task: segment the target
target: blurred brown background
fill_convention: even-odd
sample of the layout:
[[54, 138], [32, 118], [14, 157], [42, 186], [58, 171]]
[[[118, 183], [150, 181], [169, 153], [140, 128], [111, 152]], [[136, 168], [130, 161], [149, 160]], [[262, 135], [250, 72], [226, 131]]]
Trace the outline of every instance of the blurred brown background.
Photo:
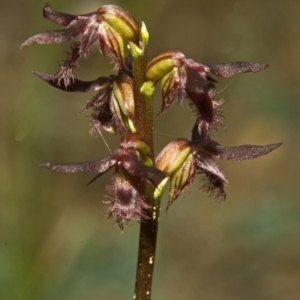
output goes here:
[[[242, 144], [266, 144], [282, 141], [284, 145], [269, 155], [250, 162], [219, 162], [231, 183], [227, 188], [228, 197], [226, 203], [217, 203], [200, 189], [200, 178], [165, 214], [166, 197], [162, 207], [153, 293], [153, 299], [192, 300], [203, 299], [226, 300], [255, 300], [300, 299], [300, 196], [299, 179], [300, 163], [299, 138], [300, 94], [299, 84], [300, 70], [300, 2], [295, 0], [236, 1], [226, 0], [187, 0], [183, 1], [165, 0], [139, 1], [126, 0], [109, 2], [126, 8], [139, 20], [144, 20], [150, 33], [149, 57], [167, 49], [178, 49], [199, 62], [216, 63], [240, 60], [268, 63], [272, 66], [260, 74], [243, 74], [230, 79], [220, 79], [218, 86], [219, 97], [225, 99], [224, 107], [226, 127], [212, 136], [224, 145], [231, 146]], [[77, 115], [85, 102], [93, 94], [68, 94], [50, 87], [33, 75], [31, 70], [55, 73], [59, 62], [65, 59], [69, 44], [45, 46], [34, 45], [19, 52], [19, 45], [28, 37], [38, 32], [60, 27], [42, 18], [44, 1], [1, 1], [0, 20], [0, 80], [1, 84], [0, 177], [0, 300], [59, 300], [132, 299], [134, 285], [139, 227], [137, 223], [131, 222], [122, 234], [112, 221], [106, 219], [105, 204], [105, 186], [111, 173], [102, 177], [89, 187], [85, 186], [93, 174], [59, 174], [37, 167], [41, 162], [50, 161], [69, 162], [99, 159], [107, 155], [108, 151], [101, 138], [90, 137], [88, 114]], [[173, 105], [166, 113], [155, 120], [155, 130], [157, 151], [175, 137], [189, 137], [194, 117], [185, 102], [184, 107]], [[94, 50], [87, 60], [83, 59], [75, 74], [78, 78], [88, 80], [110, 73], [112, 66]], [[88, 13], [107, 3], [100, 1], [68, 1], [52, 0], [50, 4], [54, 10], [78, 14]], [[113, 150], [118, 143], [119, 137], [104, 135]], [[157, 92], [156, 111], [162, 105]]]

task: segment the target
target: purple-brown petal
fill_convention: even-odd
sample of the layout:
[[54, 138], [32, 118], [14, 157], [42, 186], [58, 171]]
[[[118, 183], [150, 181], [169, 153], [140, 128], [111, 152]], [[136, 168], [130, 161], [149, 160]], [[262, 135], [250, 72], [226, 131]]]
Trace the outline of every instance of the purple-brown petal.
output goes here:
[[209, 77], [209, 79], [207, 76], [203, 68], [200, 72], [199, 68], [188, 66], [186, 68], [187, 79], [186, 82], [186, 89], [192, 92], [197, 93], [204, 93], [212, 90], [215, 86], [215, 81]]
[[64, 91], [71, 92], [91, 92], [98, 91], [105, 84], [109, 81], [112, 80], [108, 77], [100, 77], [95, 80], [91, 81], [84, 81], [74, 78], [74, 80], [66, 87], [64, 83], [65, 82], [60, 83], [56, 75], [49, 74], [36, 71], [33, 71], [33, 73], [43, 80], [48, 83], [52, 86]]
[[226, 193], [224, 187], [225, 181], [220, 177], [213, 173], [211, 173], [204, 169], [200, 169], [201, 172], [205, 175], [203, 188], [211, 195], [209, 196], [213, 196], [218, 200], [225, 200], [226, 198]]
[[239, 62], [233, 62], [221, 64], [215, 64], [207, 65], [208, 68], [209, 66], [209, 72], [210, 72], [220, 77], [230, 77], [240, 73], [246, 73], [250, 72], [253, 73], [260, 72], [267, 68], [270, 65], [266, 64], [257, 63], [249, 62], [243, 62], [237, 61]]
[[212, 98], [208, 93], [196, 92], [191, 91], [187, 90], [187, 94], [191, 101], [192, 106], [195, 107], [196, 112], [199, 117], [199, 121], [203, 121], [209, 124], [212, 124], [214, 119], [214, 107], [213, 103]]
[[77, 18], [79, 17], [77, 16], [59, 12], [53, 11], [50, 6], [48, 2], [43, 8], [43, 16], [47, 19], [52, 21], [60, 25], [64, 26], [68, 26], [71, 22]]
[[186, 87], [186, 91], [188, 96], [191, 101], [192, 107], [194, 107], [197, 115], [198, 115], [198, 128], [199, 132], [203, 131], [208, 132], [214, 127], [214, 122], [216, 114], [215, 109], [213, 98], [212, 91], [215, 85], [213, 81], [207, 78], [205, 73], [203, 74], [204, 70], [201, 72], [198, 70], [189, 66], [186, 69], [187, 74]]
[[205, 173], [212, 174], [216, 176], [226, 183], [228, 183], [228, 181], [223, 173], [219, 168], [215, 161], [214, 160], [211, 156], [204, 153], [198, 153], [200, 154], [196, 155], [196, 159], [197, 167], [200, 169], [205, 171]]
[[138, 189], [140, 178], [133, 179], [129, 174], [124, 174], [123, 172], [119, 172], [113, 177], [110, 185], [108, 185], [108, 196], [110, 201], [108, 210], [109, 212], [108, 216], [109, 218], [114, 216], [119, 227], [123, 230], [123, 225], [127, 223], [132, 219], [137, 220], [148, 218], [143, 214], [142, 209], [148, 209], [149, 207], [144, 201]]
[[217, 157], [224, 160], [231, 160], [235, 161], [248, 160], [256, 158], [267, 154], [279, 147], [283, 143], [276, 143], [265, 146], [250, 145], [246, 145], [235, 147], [227, 147], [219, 146], [217, 147], [218, 151], [218, 153]]
[[34, 43], [43, 44], [62, 43], [64, 42], [72, 39], [79, 35], [83, 29], [87, 24], [87, 20], [79, 20], [79, 21], [73, 24], [69, 27], [65, 29], [61, 30], [57, 30], [47, 31], [37, 34], [29, 38], [23, 43], [22, 42], [21, 48], [25, 47], [23, 46], [28, 46]]
[[107, 171], [116, 164], [116, 160], [110, 156], [108, 157], [98, 161], [86, 162], [82, 163], [60, 164], [53, 163], [49, 162], [43, 163], [40, 166], [50, 169], [51, 171], [68, 173], [72, 173], [80, 171], [85, 172], [92, 172], [102, 174]]
[[142, 162], [134, 151], [132, 151], [123, 156], [121, 162], [124, 169], [130, 174], [134, 177], [146, 178], [150, 183], [157, 187], [160, 182], [165, 178], [167, 174], [164, 172], [153, 167], [147, 166], [144, 164]]

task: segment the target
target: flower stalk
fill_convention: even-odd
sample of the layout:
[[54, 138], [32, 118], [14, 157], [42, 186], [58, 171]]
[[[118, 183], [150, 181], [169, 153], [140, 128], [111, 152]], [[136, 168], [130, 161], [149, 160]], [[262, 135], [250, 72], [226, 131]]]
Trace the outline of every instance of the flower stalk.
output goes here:
[[[151, 300], [152, 281], [154, 272], [154, 263], [156, 255], [156, 247], [158, 228], [158, 224], [160, 208], [160, 199], [154, 199], [154, 192], [155, 188], [144, 181], [143, 184], [144, 195], [149, 208], [143, 211], [146, 217], [140, 224], [137, 266], [135, 285], [134, 299], [141, 300]], [[147, 61], [147, 56], [148, 34], [146, 27], [142, 22], [141, 33], [141, 39], [139, 45], [140, 47], [133, 43], [129, 43], [132, 57], [133, 85], [135, 108], [135, 123], [138, 131], [148, 144], [151, 152], [151, 156], [154, 161], [153, 125], [153, 93], [142, 93], [142, 88], [145, 81], [145, 76]]]

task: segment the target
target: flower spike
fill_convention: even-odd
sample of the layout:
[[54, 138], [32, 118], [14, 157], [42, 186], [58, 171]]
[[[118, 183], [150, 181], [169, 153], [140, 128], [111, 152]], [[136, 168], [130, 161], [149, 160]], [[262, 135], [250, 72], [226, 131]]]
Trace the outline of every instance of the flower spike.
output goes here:
[[[75, 15], [53, 11], [47, 3], [43, 9], [43, 17], [66, 28], [59, 30], [52, 30], [39, 33], [29, 38], [22, 44], [21, 48], [35, 43], [42, 44], [61, 43], [74, 40], [67, 58], [54, 75], [34, 71], [34, 74], [52, 86], [67, 92], [92, 92], [96, 94], [86, 102], [81, 111], [90, 109], [93, 126], [91, 134], [102, 129], [123, 134], [119, 147], [107, 157], [97, 161], [67, 164], [45, 163], [40, 165], [55, 172], [92, 172], [97, 174], [88, 184], [93, 182], [104, 173], [113, 168], [115, 172], [107, 189], [109, 200], [108, 217], [114, 217], [121, 230], [129, 220], [146, 220], [152, 213], [151, 222], [156, 218], [156, 211], [159, 207], [158, 203], [168, 180], [170, 180], [170, 189], [167, 210], [185, 189], [194, 181], [196, 175], [200, 174], [204, 180], [203, 189], [220, 200], [226, 200], [225, 186], [228, 181], [222, 169], [218, 166], [216, 159], [239, 161], [253, 159], [267, 154], [279, 147], [283, 143], [276, 143], [264, 146], [252, 145], [245, 145], [234, 147], [226, 147], [211, 139], [212, 131], [223, 125], [223, 115], [220, 111], [221, 100], [216, 99], [216, 88], [217, 82], [212, 76], [226, 78], [242, 73], [256, 73], [268, 68], [267, 64], [239, 61], [217, 64], [203, 64], [186, 57], [182, 52], [174, 50], [165, 51], [157, 55], [147, 63], [146, 55], [149, 38], [149, 34], [144, 23], [139, 24], [126, 10], [114, 5], [104, 5], [96, 11], [87, 14]], [[186, 98], [196, 114], [196, 119], [191, 139], [178, 138], [166, 145], [154, 160], [152, 137], [152, 100], [156, 85], [161, 79], [162, 101], [159, 114], [164, 113], [173, 102], [181, 104]], [[73, 71], [81, 57], [87, 57], [92, 47], [96, 42], [99, 46], [100, 53], [113, 61], [115, 74], [106, 77], [102, 76], [92, 81], [85, 81], [74, 78]], [[130, 54], [125, 56], [125, 42]], [[151, 190], [147, 184], [151, 184], [156, 190]]]

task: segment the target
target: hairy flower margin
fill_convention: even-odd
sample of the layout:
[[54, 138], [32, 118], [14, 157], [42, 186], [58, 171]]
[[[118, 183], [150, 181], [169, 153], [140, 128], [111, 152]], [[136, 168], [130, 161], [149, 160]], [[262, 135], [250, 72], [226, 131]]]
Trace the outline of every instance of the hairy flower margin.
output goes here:
[[[224, 123], [219, 108], [221, 102], [215, 98], [215, 88], [217, 81], [211, 76], [228, 77], [241, 73], [260, 72], [269, 65], [249, 62], [233, 62], [222, 64], [204, 64], [196, 62], [179, 51], [166, 51], [159, 54], [149, 61], [144, 74], [145, 80], [141, 92], [152, 96], [157, 82], [161, 81], [163, 103], [159, 114], [163, 113], [174, 101], [180, 103], [186, 98], [195, 111], [196, 120], [191, 139], [179, 138], [169, 143], [154, 160], [149, 146], [137, 131], [134, 92], [135, 79], [132, 69], [132, 61], [136, 54], [146, 50], [148, 37], [145, 25], [139, 23], [126, 11], [118, 6], [106, 5], [91, 13], [82, 15], [73, 15], [53, 11], [48, 3], [42, 8], [44, 17], [66, 28], [62, 30], [47, 31], [32, 36], [22, 44], [21, 48], [35, 43], [42, 44], [61, 43], [77, 38], [65, 62], [54, 75], [33, 71], [38, 77], [53, 86], [67, 92], [97, 92], [83, 107], [82, 111], [90, 109], [93, 126], [91, 133], [102, 129], [111, 132], [118, 132], [123, 136], [119, 147], [110, 156], [98, 161], [68, 164], [44, 163], [40, 165], [56, 172], [74, 172], [81, 171], [98, 173], [90, 183], [114, 166], [115, 172], [107, 188], [109, 200], [108, 217], [114, 217], [121, 229], [131, 219], [138, 220], [147, 218], [144, 212], [151, 207], [144, 196], [144, 184], [146, 180], [156, 188], [153, 197], [159, 198], [164, 190], [167, 181], [170, 180], [170, 189], [167, 209], [175, 201], [185, 188], [193, 182], [197, 173], [202, 174], [205, 180], [204, 189], [218, 199], [225, 200], [226, 196], [224, 185], [228, 182], [224, 174], [217, 165], [214, 158], [237, 161], [257, 158], [270, 152], [279, 147], [281, 143], [271, 144], [266, 146], [246, 145], [235, 147], [225, 147], [210, 138], [212, 131]], [[84, 81], [74, 78], [73, 71], [81, 57], [88, 55], [92, 46], [98, 42], [101, 54], [113, 61], [115, 74], [100, 77], [93, 81]], [[126, 55], [125, 42], [129, 43], [130, 52]]]

